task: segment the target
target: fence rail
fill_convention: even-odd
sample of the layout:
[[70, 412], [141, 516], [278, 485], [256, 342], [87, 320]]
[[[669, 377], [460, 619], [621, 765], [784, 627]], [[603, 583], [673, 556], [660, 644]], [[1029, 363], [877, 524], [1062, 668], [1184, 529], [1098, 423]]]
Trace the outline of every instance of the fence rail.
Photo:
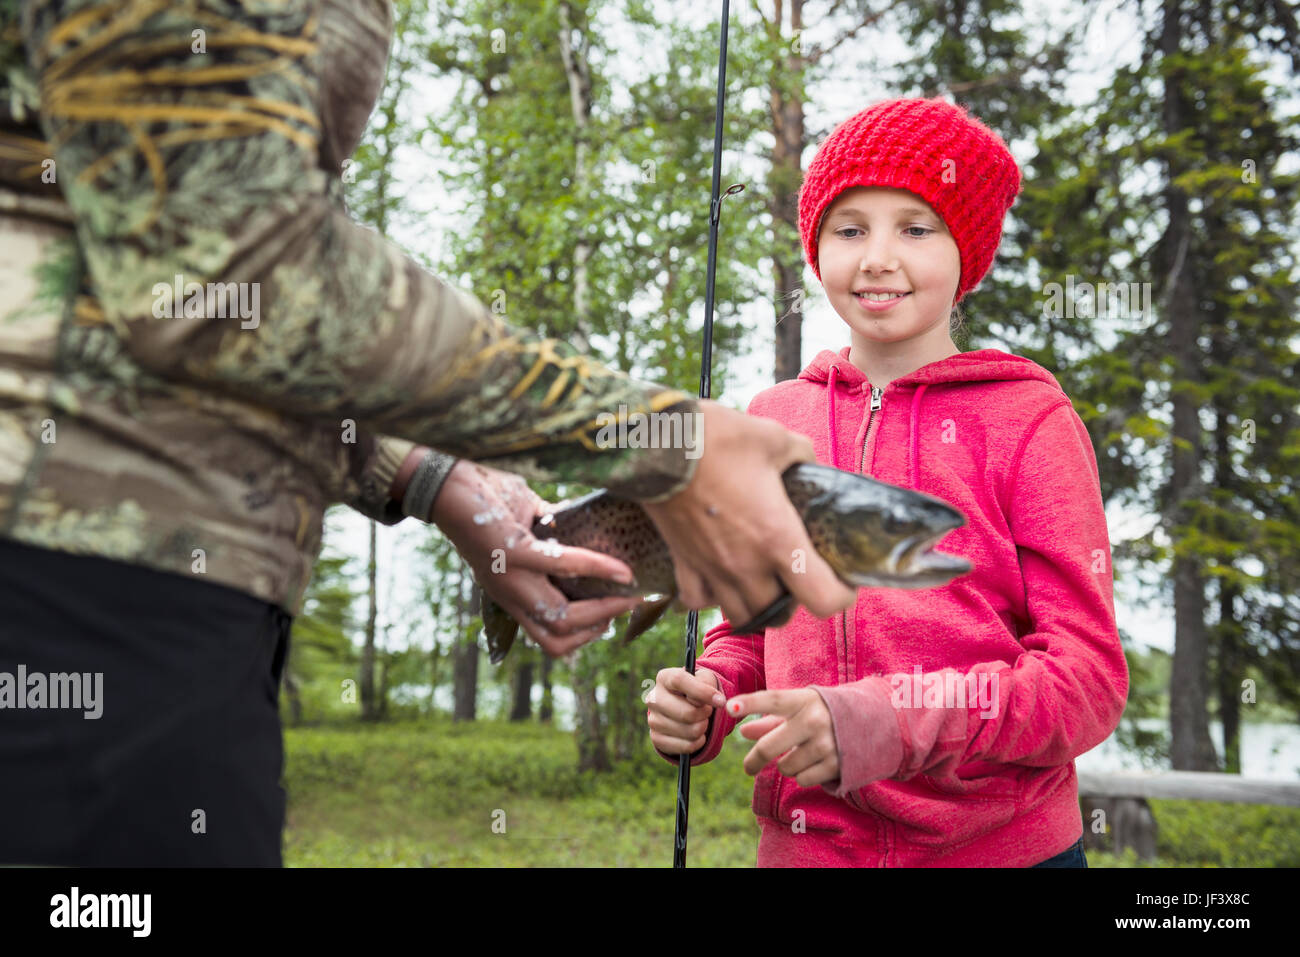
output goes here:
[[[1131, 846], [1142, 860], [1154, 860], [1157, 825], [1147, 799], [1199, 800], [1300, 807], [1300, 783], [1282, 782], [1243, 778], [1239, 775], [1208, 772], [1174, 772], [1078, 773], [1078, 789], [1084, 820], [1085, 847], [1118, 853]], [[1101, 833], [1093, 829], [1097, 820], [1104, 826]]]

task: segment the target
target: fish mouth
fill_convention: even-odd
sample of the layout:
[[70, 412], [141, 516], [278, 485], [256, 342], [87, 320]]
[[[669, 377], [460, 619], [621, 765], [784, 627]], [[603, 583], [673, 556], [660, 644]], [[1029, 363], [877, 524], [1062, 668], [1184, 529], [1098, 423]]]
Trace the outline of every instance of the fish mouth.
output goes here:
[[971, 571], [971, 565], [968, 560], [951, 554], [934, 550], [932, 541], [918, 552], [914, 552], [909, 559], [906, 571], [911, 574], [949, 578]]
[[928, 537], [905, 540], [895, 548], [891, 561], [894, 573], [902, 578], [917, 582], [944, 583], [957, 576], [971, 571], [971, 566], [968, 560], [951, 554], [935, 550], [935, 544], [952, 529], [946, 528]]

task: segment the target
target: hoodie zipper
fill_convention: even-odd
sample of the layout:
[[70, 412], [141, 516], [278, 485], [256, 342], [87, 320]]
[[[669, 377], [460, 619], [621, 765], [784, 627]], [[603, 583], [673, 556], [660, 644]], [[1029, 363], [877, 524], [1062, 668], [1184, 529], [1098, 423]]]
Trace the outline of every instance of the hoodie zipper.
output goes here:
[[[875, 415], [882, 408], [883, 388], [872, 386], [871, 391], [868, 427], [861, 453], [859, 468], [859, 474], [865, 474], [865, 455], [878, 424], [879, 416]], [[847, 624], [847, 610], [842, 615], [843, 621], [842, 632], [844, 636], [844, 657], [847, 681], [854, 681], [856, 677], [848, 674], [849, 651], [849, 640]], [[877, 818], [876, 814], [869, 809], [854, 796], [851, 804], [870, 817]], [[886, 847], [881, 859], [881, 867], [887, 866], [889, 851], [886, 835]], [[888, 829], [888, 825], [883, 821], [877, 820], [877, 827]]]
[[[861, 453], [859, 467], [859, 474], [865, 474], [865, 454], [876, 428], [879, 417], [875, 414], [882, 408], [883, 389], [875, 386], [871, 388], [868, 426]], [[856, 676], [849, 674], [848, 664], [849, 660], [849, 639], [847, 625], [847, 611], [843, 611], [842, 616], [842, 632], [844, 639], [845, 681], [854, 681]]]
[[865, 455], [877, 423], [877, 418], [874, 413], [880, 410], [882, 403], [883, 389], [878, 387], [872, 387], [868, 428], [861, 454], [859, 468], [859, 474], [865, 474]]
[[[871, 446], [871, 437], [876, 433], [876, 425], [881, 417], [875, 414], [880, 411], [880, 404], [886, 391], [878, 386], [871, 386], [871, 406], [867, 413], [867, 436], [862, 442], [862, 456], [858, 460], [858, 475], [867, 475], [867, 446]], [[844, 622], [844, 681], [854, 681], [854, 676], [849, 674], [849, 611], [841, 611], [840, 615]]]

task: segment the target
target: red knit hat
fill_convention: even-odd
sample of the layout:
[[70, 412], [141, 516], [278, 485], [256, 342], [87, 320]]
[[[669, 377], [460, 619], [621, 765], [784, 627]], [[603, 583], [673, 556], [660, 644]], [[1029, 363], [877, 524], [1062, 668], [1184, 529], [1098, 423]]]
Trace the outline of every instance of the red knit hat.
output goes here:
[[955, 302], [960, 300], [988, 273], [1000, 242], [1003, 220], [1021, 190], [1021, 176], [1016, 161], [1001, 138], [963, 108], [935, 99], [895, 99], [874, 104], [839, 125], [823, 142], [809, 166], [799, 195], [799, 224], [805, 256], [820, 281], [818, 242], [822, 217], [835, 198], [844, 190], [861, 186], [903, 188], [923, 198], [943, 220], [960, 251], [961, 273]]

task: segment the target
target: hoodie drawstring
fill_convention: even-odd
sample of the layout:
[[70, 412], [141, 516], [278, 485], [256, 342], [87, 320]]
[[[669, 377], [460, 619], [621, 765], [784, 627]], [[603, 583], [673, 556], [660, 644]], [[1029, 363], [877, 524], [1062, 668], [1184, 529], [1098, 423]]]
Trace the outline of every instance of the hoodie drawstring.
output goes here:
[[917, 435], [918, 430], [919, 408], [922, 395], [927, 388], [929, 384], [920, 384], [915, 391], [911, 406], [909, 429], [909, 488], [918, 489], [917, 481], [919, 474], [919, 441]]
[[837, 443], [834, 426], [835, 422], [835, 389], [837, 370], [833, 364], [829, 370], [828, 387], [829, 391], [827, 432], [830, 446], [833, 467], [838, 468]]

